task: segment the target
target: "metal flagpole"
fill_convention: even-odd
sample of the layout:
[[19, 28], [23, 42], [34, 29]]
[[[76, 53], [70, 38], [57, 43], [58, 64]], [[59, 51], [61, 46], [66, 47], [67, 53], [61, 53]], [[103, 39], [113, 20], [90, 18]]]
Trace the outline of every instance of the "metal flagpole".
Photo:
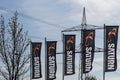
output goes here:
[[83, 34], [81, 29], [81, 80], [83, 80], [83, 60], [82, 57], [83, 59], [82, 53], [83, 55], [82, 47], [83, 49], [83, 42], [82, 38], [83, 40], [82, 36], [83, 37], [82, 33]]
[[32, 43], [30, 39], [30, 80], [32, 80]]
[[81, 69], [80, 71], [81, 59], [81, 54], [79, 54], [79, 69], [78, 80], [80, 80], [80, 73]]
[[105, 47], [106, 45], [105, 44], [106, 40], [105, 39], [106, 35], [105, 37], [106, 34], [105, 25], [104, 23], [104, 36], [103, 34], [104, 38], [103, 47], [104, 47], [103, 56], [103, 80], [105, 80], [105, 52], [106, 54], [105, 50], [106, 52]]
[[87, 73], [85, 73], [85, 74], [85, 80], [88, 80], [86, 79]]
[[45, 38], [45, 80], [47, 80], [47, 51], [46, 48], [47, 50], [46, 41], [46, 36]]
[[65, 56], [64, 52], [65, 54], [64, 49], [64, 45], [65, 41], [64, 38], [64, 34], [62, 34], [62, 38], [63, 44], [63, 64], [62, 68], [63, 68], [62, 80], [64, 80], [64, 54]]

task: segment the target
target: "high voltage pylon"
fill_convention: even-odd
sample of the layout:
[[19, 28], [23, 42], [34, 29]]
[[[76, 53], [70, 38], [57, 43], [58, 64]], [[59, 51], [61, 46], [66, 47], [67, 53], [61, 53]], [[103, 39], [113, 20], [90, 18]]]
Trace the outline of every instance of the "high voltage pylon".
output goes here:
[[[88, 24], [87, 23], [86, 17], [85, 6], [83, 9], [83, 14], [82, 21], [81, 25], [80, 25], [70, 28], [63, 30], [62, 33], [67, 32], [69, 32], [80, 31], [84, 29], [88, 30], [93, 29], [95, 30], [100, 29], [104, 29], [104, 27], [103, 26], [99, 26]], [[79, 71], [78, 80], [83, 80], [83, 71], [82, 73], [83, 68], [81, 66], [82, 62], [82, 58], [81, 55], [80, 53], [79, 59]], [[79, 53], [83, 52], [81, 50], [82, 46], [82, 42], [77, 49], [75, 53]], [[95, 52], [104, 52], [104, 49], [96, 47], [95, 48]], [[81, 37], [82, 39], [82, 36]]]

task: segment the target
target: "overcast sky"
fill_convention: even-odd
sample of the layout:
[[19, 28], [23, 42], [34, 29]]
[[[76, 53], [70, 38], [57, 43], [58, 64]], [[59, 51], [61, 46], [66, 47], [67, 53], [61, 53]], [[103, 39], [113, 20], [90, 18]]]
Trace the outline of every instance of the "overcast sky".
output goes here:
[[[26, 29], [29, 33], [29, 37], [30, 37], [32, 41], [40, 41], [44, 42], [44, 38], [47, 37], [47, 40], [57, 40], [58, 42], [58, 47], [60, 47], [62, 41], [61, 40], [61, 30], [75, 26], [76, 26], [81, 24], [83, 9], [84, 5], [86, 8], [87, 23], [90, 24], [101, 26], [105, 25], [103, 24], [110, 25], [120, 25], [120, 0], [0, 0], [0, 9], [1, 7], [15, 11], [19, 11], [17, 12], [31, 17], [35, 19], [32, 19], [28, 18], [24, 16], [24, 17], [20, 15], [19, 16], [20, 23], [23, 24], [25, 31]], [[91, 74], [97, 77], [101, 80], [102, 80], [102, 65], [103, 53], [99, 53], [101, 54], [95, 54], [95, 59], [94, 66], [95, 66]], [[106, 80], [120, 80], [120, 52], [120, 39], [118, 39], [118, 68], [116, 72], [106, 73]], [[76, 62], [76, 73], [74, 76], [70, 77], [65, 77], [65, 80], [73, 80], [78, 79], [78, 66], [79, 68], [78, 62], [79, 60], [77, 55]], [[101, 47], [104, 45], [101, 45], [103, 38], [103, 37], [98, 31], [96, 34], [96, 40], [99, 42], [96, 42], [97, 46]], [[11, 11], [6, 12], [5, 10], [0, 10], [0, 14], [4, 14], [2, 15], [6, 17], [9, 18], [13, 14], [9, 12]], [[61, 67], [57, 69], [57, 74], [61, 73]], [[47, 24], [41, 21], [42, 20], [56, 25], [53, 25]], [[57, 75], [58, 78], [55, 80], [61, 80], [61, 75]], [[44, 80], [44, 68], [42, 68], [43, 74], [43, 78], [40, 80]], [[58, 61], [58, 66], [61, 66], [62, 61]], [[79, 32], [75, 33], [77, 34], [81, 33]], [[119, 29], [119, 33], [120, 35], [120, 31]], [[59, 58], [59, 54], [57, 57]], [[42, 61], [43, 63], [44, 65], [44, 61]], [[61, 51], [61, 48], [60, 50], [57, 51]], [[43, 51], [42, 51], [43, 53], [45, 52]]]

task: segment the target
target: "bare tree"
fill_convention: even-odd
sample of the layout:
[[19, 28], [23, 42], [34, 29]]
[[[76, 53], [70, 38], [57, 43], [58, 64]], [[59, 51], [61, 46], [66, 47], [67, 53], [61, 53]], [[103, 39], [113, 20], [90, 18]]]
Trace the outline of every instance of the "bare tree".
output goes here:
[[0, 21], [0, 58], [2, 63], [2, 67], [3, 65], [4, 67], [0, 69], [0, 77], [1, 75], [4, 80], [21, 80], [24, 75], [29, 71], [29, 66], [26, 65], [28, 65], [30, 56], [29, 55], [26, 50], [27, 50], [27, 48], [29, 44], [29, 40], [27, 34], [27, 32], [23, 32], [23, 28], [21, 24], [19, 22], [18, 24], [18, 19], [17, 15], [18, 16], [17, 12], [16, 12], [13, 17], [9, 20], [7, 26], [5, 26], [4, 18], [5, 17], [1, 16]]

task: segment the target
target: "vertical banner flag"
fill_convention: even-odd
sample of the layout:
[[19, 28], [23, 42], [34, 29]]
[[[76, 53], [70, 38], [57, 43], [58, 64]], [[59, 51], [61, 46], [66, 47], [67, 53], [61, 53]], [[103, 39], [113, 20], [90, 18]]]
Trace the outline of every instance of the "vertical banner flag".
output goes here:
[[32, 79], [42, 78], [40, 77], [42, 77], [41, 70], [41, 56], [40, 58], [41, 54], [41, 47], [42, 43], [31, 43], [32, 52], [31, 56], [33, 57], [31, 57], [32, 61], [31, 59], [32, 65], [31, 64], [32, 70]]
[[64, 74], [66, 75], [70, 75], [75, 74], [75, 35], [64, 35], [64, 44], [63, 42], [64, 48]]
[[82, 30], [82, 40], [81, 38], [82, 42], [82, 59], [83, 63], [82, 61], [83, 69], [83, 73], [87, 73], [91, 71], [92, 69], [92, 65], [94, 57], [95, 43], [95, 30]]
[[56, 63], [56, 43], [58, 42], [54, 41], [47, 41], [47, 80], [51, 80], [56, 79], [56, 72], [57, 68]]
[[105, 53], [104, 54], [105, 58], [104, 56], [105, 60], [104, 58], [105, 62], [104, 60], [105, 64], [105, 72], [114, 71], [117, 69], [117, 59], [116, 55], [117, 47], [118, 31], [119, 26], [105, 26], [105, 45], [104, 43], [105, 47]]

